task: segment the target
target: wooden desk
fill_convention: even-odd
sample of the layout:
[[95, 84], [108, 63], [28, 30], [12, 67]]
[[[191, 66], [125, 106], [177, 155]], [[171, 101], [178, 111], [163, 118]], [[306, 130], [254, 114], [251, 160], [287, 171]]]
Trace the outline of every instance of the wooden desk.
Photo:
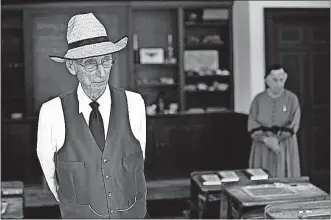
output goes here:
[[307, 201], [292, 203], [288, 203], [277, 205], [267, 205], [265, 208], [265, 218], [268, 219], [331, 219], [330, 210], [330, 196], [325, 196], [327, 197], [322, 197], [317, 199], [313, 201]]
[[[190, 192], [191, 196], [190, 218], [215, 218], [213, 217], [224, 219], [229, 218], [229, 213], [228, 198], [226, 193], [224, 189], [228, 187], [235, 186], [240, 186], [255, 183], [261, 182], [261, 180], [251, 181], [245, 174], [243, 170], [233, 170], [241, 179], [237, 182], [232, 182], [224, 183], [221, 185], [207, 186], [203, 185], [200, 179], [201, 175], [208, 174], [216, 174], [217, 171], [197, 171], [191, 173], [191, 188]], [[208, 207], [207, 206], [211, 203], [215, 203], [216, 211], [219, 212], [213, 215], [215, 216], [210, 216], [205, 212]], [[307, 177], [303, 178], [308, 181]]]
[[20, 181], [7, 181], [1, 183], [1, 196], [2, 194], [1, 202], [4, 202], [8, 204], [7, 207], [5, 214], [1, 214], [1, 218], [8, 219], [20, 219], [24, 218], [23, 210], [24, 204], [24, 186], [22, 182]]
[[23, 214], [23, 198], [19, 197], [15, 197], [17, 198], [1, 198], [1, 202], [5, 202], [9, 204], [8, 205], [5, 213], [3, 214], [1, 214], [1, 218], [6, 219], [23, 219], [24, 215]]
[[231, 216], [235, 218], [243, 218], [248, 215], [250, 211], [253, 211], [254, 217], [263, 218], [264, 216], [264, 206], [274, 204], [279, 204], [289, 202], [310, 201], [320, 197], [328, 196], [329, 195], [312, 184], [308, 182], [303, 182], [296, 179], [279, 179], [273, 181], [269, 180], [267, 181], [249, 185], [241, 186], [237, 186], [226, 188], [225, 190], [229, 196], [231, 207]]
[[23, 198], [24, 186], [23, 182], [19, 181], [2, 181], [1, 184], [1, 194], [3, 197], [16, 196], [22, 196]]

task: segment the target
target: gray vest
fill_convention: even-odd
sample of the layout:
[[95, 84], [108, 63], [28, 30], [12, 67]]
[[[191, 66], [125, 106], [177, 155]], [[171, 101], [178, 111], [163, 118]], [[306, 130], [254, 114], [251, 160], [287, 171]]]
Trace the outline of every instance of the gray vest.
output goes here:
[[144, 163], [142, 151], [139, 142], [134, 136], [131, 129], [129, 118], [126, 95], [124, 90], [110, 87], [111, 99], [111, 113], [109, 121], [109, 126], [104, 151], [101, 152], [91, 133], [89, 128], [82, 114], [79, 113], [77, 93], [77, 88], [60, 96], [63, 108], [66, 132], [64, 145], [57, 153], [55, 157], [56, 169], [57, 176], [59, 183], [59, 191], [60, 207], [62, 218], [143, 218], [146, 213], [146, 183], [144, 173]]

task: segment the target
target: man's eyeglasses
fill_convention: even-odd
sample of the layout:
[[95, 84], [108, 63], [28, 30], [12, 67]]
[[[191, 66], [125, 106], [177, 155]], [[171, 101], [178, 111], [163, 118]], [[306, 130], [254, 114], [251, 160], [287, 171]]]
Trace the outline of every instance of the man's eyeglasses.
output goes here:
[[78, 64], [84, 67], [86, 71], [91, 72], [97, 70], [99, 65], [101, 65], [105, 68], [110, 68], [112, 67], [114, 63], [113, 59], [109, 58], [111, 59], [107, 58], [109, 59], [103, 59], [100, 64], [95, 60], [93, 59], [86, 60], [84, 63], [80, 63]]

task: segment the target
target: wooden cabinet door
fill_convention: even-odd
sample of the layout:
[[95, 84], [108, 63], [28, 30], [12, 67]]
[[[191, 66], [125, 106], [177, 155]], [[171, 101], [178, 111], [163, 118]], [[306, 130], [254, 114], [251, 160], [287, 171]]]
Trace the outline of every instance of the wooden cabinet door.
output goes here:
[[288, 71], [288, 80], [285, 87], [292, 91], [298, 96], [301, 106], [302, 111], [300, 128], [298, 133], [300, 154], [302, 171], [302, 175], [308, 175], [313, 183], [329, 192], [330, 180], [330, 98], [330, 39], [329, 41], [330, 23], [329, 10], [320, 9], [308, 10], [282, 10], [268, 9], [265, 14], [266, 18], [266, 64], [279, 63], [283, 65]]

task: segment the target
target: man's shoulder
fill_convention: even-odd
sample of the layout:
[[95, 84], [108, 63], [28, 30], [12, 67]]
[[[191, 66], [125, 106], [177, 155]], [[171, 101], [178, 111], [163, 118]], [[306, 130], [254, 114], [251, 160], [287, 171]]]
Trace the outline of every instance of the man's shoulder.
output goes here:
[[136, 109], [141, 107], [144, 108], [145, 108], [145, 103], [143, 97], [139, 93], [128, 90], [124, 90], [127, 97], [128, 104], [129, 108], [131, 105], [131, 107]]
[[70, 90], [59, 95], [58, 97], [61, 99], [62, 99], [68, 96], [74, 92], [76, 91], [77, 93], [77, 87], [75, 87]]
[[48, 111], [56, 109], [60, 106], [61, 106], [61, 101], [59, 96], [54, 98], [53, 98], [47, 101], [42, 104], [42, 108], [45, 110], [49, 110]]
[[131, 97], [129, 98], [136, 99], [142, 99], [141, 93], [140, 95], [139, 93], [128, 90], [124, 90], [128, 98]]

